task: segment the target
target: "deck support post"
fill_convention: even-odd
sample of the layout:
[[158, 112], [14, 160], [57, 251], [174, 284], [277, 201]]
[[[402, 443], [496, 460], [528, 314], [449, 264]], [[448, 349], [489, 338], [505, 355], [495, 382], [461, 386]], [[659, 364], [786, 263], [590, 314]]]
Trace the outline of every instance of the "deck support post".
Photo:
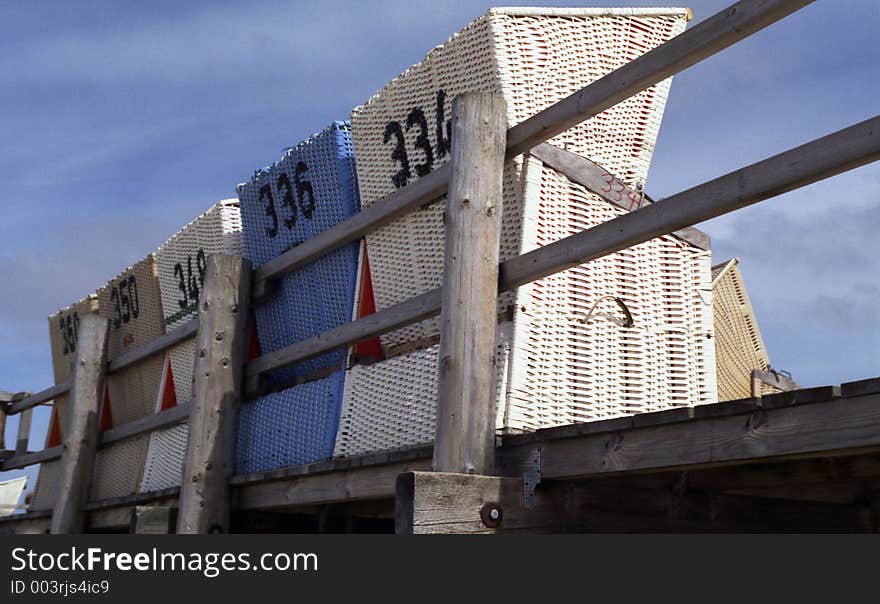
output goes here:
[[438, 372], [438, 405], [433, 464], [436, 471], [476, 474], [492, 474], [495, 445], [495, 350], [499, 248], [502, 212], [502, 182], [506, 136], [506, 105], [500, 94], [470, 93], [457, 97], [453, 103], [451, 177], [445, 213], [445, 248]]
[[58, 498], [53, 511], [51, 523], [51, 534], [83, 533], [85, 526], [86, 514], [85, 507], [91, 491], [98, 440], [98, 410], [103, 397], [105, 376], [107, 364], [107, 347], [109, 332], [109, 321], [95, 314], [86, 314], [81, 317], [77, 341], [77, 347], [70, 393], [68, 419], [62, 448]]
[[234, 451], [242, 386], [242, 374], [247, 346], [247, 323], [249, 305], [251, 270], [250, 262], [240, 257], [217, 254], [208, 258], [205, 285], [199, 302], [194, 373], [194, 398], [191, 409], [189, 432], [181, 488], [177, 532], [187, 534], [228, 532], [230, 524], [230, 492], [228, 481], [234, 470]]

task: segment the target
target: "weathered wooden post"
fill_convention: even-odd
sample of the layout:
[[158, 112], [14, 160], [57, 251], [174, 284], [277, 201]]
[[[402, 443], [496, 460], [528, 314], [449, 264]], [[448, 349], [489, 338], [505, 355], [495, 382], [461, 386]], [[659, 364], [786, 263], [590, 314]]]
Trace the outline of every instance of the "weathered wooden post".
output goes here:
[[29, 408], [19, 413], [19, 422], [16, 442], [15, 455], [24, 455], [27, 451], [29, 440], [33, 407]]
[[107, 358], [107, 346], [109, 331], [108, 320], [95, 314], [87, 314], [80, 317], [75, 363], [70, 390], [68, 417], [62, 451], [58, 495], [51, 521], [51, 534], [82, 533], [85, 527], [86, 514], [85, 509], [91, 490], [98, 439], [98, 410], [103, 397]]
[[495, 406], [494, 401], [498, 266], [502, 211], [502, 180], [506, 142], [506, 111], [504, 99], [498, 94], [468, 93], [454, 99], [452, 115], [452, 170], [445, 214], [445, 262], [442, 301], [438, 380], [438, 403], [433, 466], [436, 471], [472, 474], [491, 474], [494, 463]]
[[189, 432], [180, 496], [177, 529], [178, 533], [199, 534], [229, 531], [230, 506], [228, 480], [234, 470], [234, 451], [242, 386], [242, 376], [247, 344], [246, 326], [249, 306], [251, 271], [250, 262], [240, 257], [217, 254], [208, 258], [205, 283], [199, 305], [194, 374], [194, 398], [190, 415]]

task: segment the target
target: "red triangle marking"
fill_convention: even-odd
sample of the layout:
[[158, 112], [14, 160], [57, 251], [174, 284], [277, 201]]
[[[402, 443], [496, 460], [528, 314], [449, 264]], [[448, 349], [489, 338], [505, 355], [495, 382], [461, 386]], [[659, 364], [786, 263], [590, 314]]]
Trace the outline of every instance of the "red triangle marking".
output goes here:
[[166, 374], [163, 386], [162, 398], [160, 405], [160, 412], [177, 406], [178, 402], [176, 398], [176, 393], [170, 357], [167, 362]]
[[99, 431], [103, 432], [113, 427], [112, 412], [110, 402], [110, 397], [108, 385], [105, 385], [105, 390], [101, 408]]
[[50, 423], [49, 435], [46, 446], [48, 448], [58, 446], [62, 444], [62, 440], [59, 417], [57, 408], [53, 407], [52, 417]]
[[[369, 262], [367, 257], [366, 242], [363, 242], [363, 268], [361, 276], [360, 289], [360, 300], [357, 301], [357, 319], [376, 313], [376, 311]], [[381, 360], [383, 356], [381, 345], [379, 338], [374, 338], [359, 343], [354, 347], [354, 356]]]
[[251, 327], [248, 344], [247, 357], [247, 362], [261, 356], [261, 350], [259, 342], [256, 321], [254, 317], [252, 316], [250, 321]]

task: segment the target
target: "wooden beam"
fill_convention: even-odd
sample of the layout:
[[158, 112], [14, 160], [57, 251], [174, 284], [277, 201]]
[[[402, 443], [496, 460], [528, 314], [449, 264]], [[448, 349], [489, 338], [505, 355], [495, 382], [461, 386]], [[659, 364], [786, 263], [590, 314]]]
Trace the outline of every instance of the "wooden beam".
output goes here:
[[70, 379], [65, 381], [39, 392], [30, 395], [18, 401], [14, 402], [8, 407], [7, 412], [10, 415], [19, 413], [27, 409], [53, 400], [57, 397], [70, 391]]
[[135, 364], [153, 355], [161, 352], [179, 343], [195, 336], [198, 325], [197, 319], [192, 319], [186, 323], [140, 346], [130, 350], [114, 358], [109, 364], [107, 373], [113, 373]]
[[[546, 143], [543, 143], [530, 150], [530, 154], [576, 183], [615, 206], [628, 211], [640, 209], [642, 193], [634, 190], [603, 168], [589, 159]], [[688, 226], [670, 234], [700, 249], [711, 250], [711, 241], [709, 235], [693, 227]], [[654, 203], [652, 199], [650, 202], [645, 194], [645, 203]]]
[[189, 534], [228, 532], [230, 517], [229, 479], [233, 474], [243, 368], [248, 342], [247, 322], [249, 307], [251, 267], [249, 261], [239, 257], [216, 254], [209, 257], [202, 297], [199, 302], [198, 330], [196, 346], [197, 354], [194, 371], [194, 391], [180, 500], [180, 508], [177, 533]]
[[186, 421], [190, 413], [190, 403], [184, 403], [158, 413], [129, 422], [107, 430], [100, 435], [99, 443], [100, 447], [140, 434], [175, 425]]
[[510, 289], [685, 227], [711, 219], [880, 159], [880, 117], [875, 117], [700, 185], [507, 261], [500, 266], [501, 290]]
[[[786, 375], [773, 371], [763, 371], [755, 369], [752, 372], [752, 379], [768, 385], [784, 392], [800, 389], [800, 387], [796, 382]], [[760, 395], [760, 392], [753, 393], [754, 396]]]
[[61, 458], [63, 446], [61, 445], [50, 448], [35, 452], [31, 452], [19, 455], [19, 453], [3, 461], [0, 465], [0, 471], [7, 471]]
[[719, 52], [809, 4], [813, 0], [744, 0], [734, 4], [692, 27], [683, 33], [637, 58], [510, 129], [507, 136], [508, 157], [516, 156], [541, 143], [594, 116], [639, 92], [656, 84]]
[[91, 490], [98, 436], [98, 409], [103, 397], [106, 366], [109, 321], [92, 313], [81, 316], [69, 404], [67, 428], [63, 444], [57, 501], [52, 514], [51, 533], [57, 534], [82, 533], [85, 526], [85, 506]]
[[600, 481], [540, 485], [529, 506], [524, 505], [522, 479], [430, 472], [401, 473], [397, 483], [395, 530], [400, 534], [539, 532], [741, 532], [800, 531], [865, 532], [870, 526], [870, 514], [866, 508], [848, 505], [782, 501], [774, 499], [684, 492], [660, 489], [637, 489], [605, 485]]
[[431, 458], [341, 469], [326, 473], [298, 475], [282, 480], [255, 482], [236, 485], [236, 509], [262, 509], [291, 508], [345, 502], [376, 499], [392, 499], [395, 494], [395, 483], [398, 475], [403, 472], [415, 470], [431, 470]]
[[[743, 0], [720, 12], [678, 36], [508, 130], [507, 137], [507, 157], [514, 157], [616, 104], [720, 51], [809, 4], [813, 0]], [[273, 288], [267, 283], [309, 263], [335, 249], [358, 239], [367, 233], [440, 197], [449, 189], [450, 164], [445, 164], [432, 172], [365, 208], [358, 214], [273, 259], [257, 269], [254, 275], [253, 300], [262, 300]]]
[[248, 382], [245, 394], [249, 397], [259, 395], [259, 385], [253, 378], [276, 369], [288, 366], [339, 348], [389, 332], [404, 326], [416, 323], [439, 313], [441, 306], [441, 287], [425, 293], [352, 322], [343, 324], [311, 338], [261, 356], [249, 362], [244, 370]]
[[27, 453], [30, 433], [32, 414], [32, 408], [28, 408], [19, 414], [19, 421], [15, 451], [15, 455], [22, 455]]
[[836, 456], [880, 451], [880, 395], [874, 394], [758, 410], [748, 413], [725, 415], [587, 434], [579, 437], [553, 438], [553, 430], [542, 431], [540, 442], [528, 441], [518, 446], [503, 447], [502, 453], [503, 465], [515, 468], [518, 460], [533, 458], [535, 447], [540, 447], [540, 474], [545, 479], [560, 479], [665, 470], [680, 470], [747, 462], [752, 463], [787, 459]]
[[498, 267], [501, 227], [506, 115], [506, 104], [501, 94], [469, 93], [454, 98], [452, 110], [453, 147], [451, 160], [452, 172], [445, 213], [445, 243], [438, 371], [438, 395], [434, 455], [434, 470], [474, 474], [491, 474], [494, 466], [495, 414], [494, 398]]

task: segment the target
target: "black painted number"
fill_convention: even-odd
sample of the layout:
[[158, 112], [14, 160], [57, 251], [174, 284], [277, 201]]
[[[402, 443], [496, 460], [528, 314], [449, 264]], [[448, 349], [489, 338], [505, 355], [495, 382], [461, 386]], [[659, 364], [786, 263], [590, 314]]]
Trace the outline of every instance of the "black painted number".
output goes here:
[[[306, 219], [311, 220], [316, 204], [314, 189], [312, 183], [303, 176], [310, 170], [305, 162], [300, 161], [295, 164], [292, 183], [287, 173], [280, 174], [274, 183], [280, 197], [282, 210], [286, 210], [286, 216], [282, 215], [281, 221], [288, 230], [292, 230], [296, 226], [300, 212]], [[265, 229], [266, 235], [270, 238], [274, 238], [278, 235], [279, 225], [279, 216], [276, 210], [271, 185], [266, 183], [260, 190], [260, 201], [266, 203], [266, 215], [272, 217], [272, 226]]]
[[204, 286], [206, 267], [206, 257], [203, 249], [198, 249], [195, 260], [196, 269], [193, 273], [193, 256], [187, 256], [186, 261], [186, 269], [184, 269], [183, 262], [176, 263], [174, 267], [174, 274], [178, 281], [178, 288], [181, 293], [181, 297], [178, 301], [178, 304], [181, 309], [187, 309], [190, 305], [198, 303], [200, 288]]
[[139, 302], [136, 277], [133, 275], [127, 275], [111, 286], [111, 303], [113, 304], [114, 314], [112, 321], [113, 327], [117, 329], [122, 325], [127, 323], [139, 316]]
[[[445, 91], [441, 90], [436, 93], [435, 116], [435, 128], [436, 146], [432, 147], [429, 135], [430, 130], [427, 117], [421, 107], [412, 108], [405, 119], [406, 133], [417, 126], [417, 134], [414, 145], [424, 155], [424, 161], [413, 166], [417, 175], [422, 178], [433, 170], [435, 160], [444, 158], [451, 150], [451, 121], [445, 119]], [[385, 126], [383, 141], [386, 145], [394, 138], [394, 145], [390, 157], [400, 168], [390, 177], [397, 188], [405, 187], [412, 177], [412, 170], [407, 150], [404, 129], [398, 121], [391, 121]]]
[[62, 338], [62, 348], [63, 356], [75, 352], [76, 348], [79, 322], [78, 313], [74, 312], [73, 314], [69, 314], [59, 317], [59, 326]]

